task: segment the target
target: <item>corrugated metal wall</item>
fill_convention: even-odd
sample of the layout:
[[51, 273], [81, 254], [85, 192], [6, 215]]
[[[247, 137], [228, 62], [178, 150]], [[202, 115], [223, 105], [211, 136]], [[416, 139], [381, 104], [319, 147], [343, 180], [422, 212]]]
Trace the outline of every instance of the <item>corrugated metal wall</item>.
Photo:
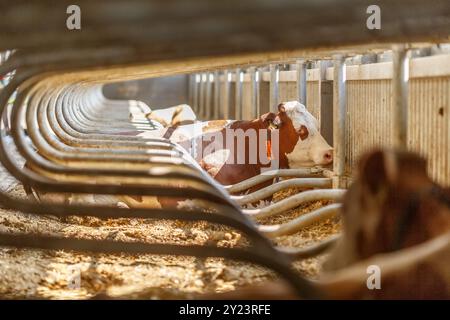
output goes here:
[[[449, 114], [450, 108], [450, 77], [412, 78], [409, 83], [408, 137], [408, 148], [421, 154], [428, 159], [429, 174], [438, 182], [445, 185], [450, 185], [450, 118]], [[350, 175], [360, 155], [371, 148], [378, 146], [391, 146], [392, 142], [391, 129], [392, 123], [391, 80], [357, 80], [347, 81], [346, 157], [346, 174]]]
[[253, 115], [252, 106], [252, 99], [251, 101], [252, 93], [252, 87], [251, 82], [244, 82], [242, 86], [243, 87], [242, 92], [242, 98], [243, 112], [242, 110], [243, 119], [246, 120], [254, 119]]
[[[234, 118], [235, 111], [234, 106], [235, 87], [233, 83], [227, 84], [226, 81], [221, 81], [220, 84], [220, 111], [219, 118], [222, 119], [229, 119]], [[227, 85], [229, 90], [227, 94], [227, 92]]]
[[346, 174], [350, 175], [361, 154], [370, 149], [377, 146], [389, 146], [391, 143], [391, 92], [391, 80], [353, 80], [347, 82], [347, 112], [345, 138], [346, 140], [346, 149], [345, 153], [346, 159]]
[[110, 99], [133, 99], [145, 102], [148, 105], [153, 109], [157, 109], [164, 108], [188, 102], [188, 84], [189, 84], [187, 75], [178, 75], [175, 76], [137, 80], [107, 84], [103, 88], [103, 92], [106, 97]]
[[310, 82], [308, 80], [307, 85], [307, 103], [306, 105], [308, 110], [318, 119], [319, 123], [321, 122], [321, 105], [320, 93], [319, 89], [320, 89], [318, 81]]
[[435, 77], [433, 78], [425, 78], [411, 79], [409, 87], [408, 137], [408, 147], [427, 157], [429, 172], [434, 179], [441, 184], [450, 185], [450, 118], [449, 114], [450, 108], [450, 77]]
[[287, 101], [296, 100], [297, 98], [297, 86], [296, 82], [286, 81], [280, 81], [279, 84], [279, 101]]

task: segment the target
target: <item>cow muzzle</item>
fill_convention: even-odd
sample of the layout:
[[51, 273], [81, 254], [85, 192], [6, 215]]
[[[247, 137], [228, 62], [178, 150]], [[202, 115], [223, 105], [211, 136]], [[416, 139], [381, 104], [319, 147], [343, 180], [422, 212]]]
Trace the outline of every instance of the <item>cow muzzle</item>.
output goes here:
[[320, 153], [319, 151], [314, 160], [314, 161], [316, 165], [328, 165], [332, 163], [333, 161], [333, 150], [332, 148], [330, 149], [321, 150]]

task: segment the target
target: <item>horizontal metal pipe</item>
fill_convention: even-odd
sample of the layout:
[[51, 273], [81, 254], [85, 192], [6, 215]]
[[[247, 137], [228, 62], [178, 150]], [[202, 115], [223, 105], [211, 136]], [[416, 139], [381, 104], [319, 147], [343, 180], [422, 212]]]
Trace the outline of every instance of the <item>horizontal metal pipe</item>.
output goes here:
[[342, 197], [346, 191], [345, 189], [317, 189], [303, 192], [298, 194], [282, 200], [264, 208], [258, 209], [246, 209], [242, 210], [243, 213], [252, 217], [257, 218], [262, 218], [272, 216], [280, 213], [285, 212], [298, 206], [303, 203], [308, 202], [314, 201], [325, 200], [340, 201]]
[[234, 196], [229, 197], [240, 205], [251, 203], [268, 197], [279, 191], [290, 188], [296, 188], [300, 187], [305, 188], [324, 188], [331, 187], [332, 180], [329, 178], [294, 178], [292, 179], [284, 180], [254, 192], [246, 195]]
[[265, 235], [270, 238], [278, 237], [279, 236], [292, 234], [299, 231], [304, 228], [309, 226], [315, 223], [319, 222], [335, 217], [340, 211], [342, 205], [338, 203], [334, 203], [312, 211], [290, 221], [286, 223], [278, 225], [262, 225], [258, 226], [258, 230]]
[[334, 246], [339, 239], [341, 235], [333, 235], [333, 236], [314, 244], [307, 246], [303, 248], [276, 248], [280, 251], [284, 253], [289, 256], [293, 260], [301, 260], [310, 258], [324, 253], [328, 250]]
[[[435, 41], [440, 38], [447, 39], [450, 26], [447, 0], [434, 0], [431, 6], [421, 0], [411, 0], [400, 6], [398, 1], [380, 0], [376, 2], [383, 10], [383, 32], [368, 32], [364, 25], [367, 7], [374, 2], [369, 0], [331, 0], [323, 2], [289, 0], [285, 1], [256, 1], [243, 5], [241, 1], [212, 2], [208, 0], [179, 0], [166, 3], [161, 1], [135, 0], [111, 1], [107, 3], [100, 1], [80, 0], [76, 2], [82, 9], [82, 32], [68, 32], [63, 23], [64, 14], [70, 1], [41, 0], [27, 3], [26, 7], [19, 5], [5, 6], [0, 25], [2, 36], [0, 50], [15, 48], [32, 48], [49, 49], [67, 47], [105, 46], [110, 43], [126, 42], [136, 47], [140, 57], [144, 57], [150, 61], [166, 61], [181, 60], [196, 57], [215, 57], [226, 55], [243, 55], [239, 63], [244, 64], [254, 60], [245, 55], [264, 52], [279, 53], [274, 59], [300, 56], [294, 49], [318, 48], [366, 43], [388, 43], [394, 41]], [[282, 16], [275, 28], [267, 22], [270, 17]], [[183, 67], [195, 71], [191, 63], [184, 63]], [[15, 23], [20, 15], [20, 24]], [[308, 35], [299, 31], [308, 30]], [[266, 54], [264, 60], [272, 57]], [[25, 8], [28, 15], [23, 15]], [[209, 20], [204, 17], [215, 17]]]
[[182, 245], [151, 243], [133, 242], [126, 242], [107, 240], [99, 240], [68, 238], [35, 234], [20, 235], [16, 234], [0, 233], [0, 245], [22, 248], [26, 248], [50, 250], [65, 250], [117, 254], [121, 253], [136, 254], [155, 254], [185, 256], [192, 256], [205, 258], [210, 257], [220, 257], [255, 263], [269, 268], [280, 274], [291, 285], [297, 290], [301, 297], [308, 298], [318, 298], [322, 296], [319, 291], [315, 289], [311, 282], [303, 278], [296, 276], [295, 272], [289, 267], [278, 263], [272, 259], [268, 259], [266, 255], [256, 251], [250, 251], [244, 249], [193, 245]]
[[238, 192], [243, 191], [261, 183], [265, 182], [271, 179], [279, 177], [309, 177], [312, 175], [317, 175], [321, 173], [323, 169], [313, 167], [315, 168], [308, 168], [286, 169], [281, 169], [266, 171], [256, 176], [243, 181], [233, 185], [225, 186], [223, 187], [230, 193], [234, 193]]

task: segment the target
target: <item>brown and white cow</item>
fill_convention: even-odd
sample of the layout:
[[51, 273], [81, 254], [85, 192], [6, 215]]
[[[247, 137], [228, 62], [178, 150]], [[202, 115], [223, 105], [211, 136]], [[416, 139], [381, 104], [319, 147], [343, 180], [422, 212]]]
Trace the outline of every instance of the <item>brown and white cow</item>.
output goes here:
[[327, 165], [331, 163], [333, 158], [333, 149], [320, 134], [318, 121], [308, 111], [305, 106], [296, 101], [279, 104], [277, 113], [269, 112], [254, 120], [242, 120], [238, 121], [222, 120], [207, 121], [185, 126], [172, 127], [162, 130], [156, 130], [144, 133], [141, 137], [164, 137], [178, 143], [190, 152], [206, 171], [222, 184], [233, 184], [259, 174], [265, 169], [274, 168], [272, 162], [276, 161], [275, 168], [291, 168], [308, 167], [316, 165]]
[[[307, 110], [305, 106], [296, 101], [279, 104], [277, 113], [269, 112], [254, 120], [243, 121], [219, 120], [200, 122], [188, 125], [177, 125], [162, 129], [147, 131], [137, 134], [132, 134], [140, 138], [159, 138], [164, 137], [183, 146], [213, 178], [223, 184], [234, 184], [260, 174], [263, 170], [277, 168], [295, 168], [316, 165], [329, 165], [332, 161], [332, 149], [320, 134], [318, 122]], [[157, 201], [152, 197], [137, 197], [139, 204], [134, 198], [124, 202], [129, 206], [145, 206], [146, 204], [154, 206]], [[100, 197], [94, 195], [93, 199], [110, 199], [110, 197]], [[83, 196], [79, 200], [88, 198]]]
[[[448, 266], [450, 265], [450, 189], [441, 188], [432, 182], [426, 171], [426, 160], [412, 153], [387, 150], [372, 152], [362, 157], [356, 179], [345, 195], [342, 213], [343, 225], [343, 234], [338, 243], [333, 249], [323, 267], [324, 271], [315, 285], [323, 291], [324, 297], [339, 299], [431, 299], [450, 299], [450, 274]], [[286, 299], [295, 298], [293, 290], [281, 282], [271, 282], [263, 285], [249, 287], [244, 290], [205, 297], [224, 299], [251, 299], [255, 298]], [[368, 289], [369, 268], [376, 266], [380, 271], [380, 289]]]
[[413, 153], [388, 150], [379, 150], [363, 156], [360, 161], [357, 180], [351, 185], [344, 199], [342, 219], [344, 230], [343, 235], [325, 266], [329, 270], [335, 270], [349, 265], [357, 261], [377, 254], [389, 252], [416, 245], [446, 232], [450, 232], [450, 204], [444, 199], [450, 199], [450, 190], [439, 188], [430, 178], [427, 173], [427, 168], [425, 159]]
[[[307, 167], [315, 165], [329, 165], [332, 161], [332, 149], [320, 134], [317, 120], [308, 112], [304, 106], [297, 102], [290, 102], [278, 105], [278, 113], [268, 113], [253, 121], [236, 121], [229, 124], [219, 132], [224, 146], [207, 153], [203, 156], [200, 162], [203, 168], [222, 184], [233, 184], [260, 174], [263, 170], [278, 168], [290, 168]], [[226, 146], [229, 139], [233, 139], [232, 148]], [[205, 151], [212, 143], [210, 142], [203, 146]], [[238, 162], [239, 155], [245, 161]], [[248, 138], [242, 143], [242, 137]], [[232, 134], [227, 134], [228, 130]]]

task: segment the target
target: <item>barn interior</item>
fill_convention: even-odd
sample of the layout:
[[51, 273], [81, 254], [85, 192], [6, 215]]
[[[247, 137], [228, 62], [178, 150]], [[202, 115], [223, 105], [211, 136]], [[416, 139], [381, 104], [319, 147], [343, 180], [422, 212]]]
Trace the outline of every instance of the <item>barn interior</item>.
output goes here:
[[[0, 144], [0, 297], [8, 299], [205, 299], [235, 298], [368, 299], [450, 298], [450, 65], [450, 7], [447, 0], [435, 0], [432, 5], [422, 0], [379, 0], [375, 9], [367, 0], [265, 1], [210, 1], [78, 0], [75, 8], [70, 1], [16, 1], [5, 9], [0, 20], [0, 106], [2, 113]], [[233, 183], [223, 183], [173, 134], [190, 126], [210, 127], [257, 120], [269, 113], [281, 114], [291, 100], [299, 102], [317, 122], [317, 133], [332, 149], [332, 163], [282, 167], [278, 165]], [[368, 280], [374, 265], [382, 271], [382, 290]], [[287, 138], [274, 119], [272, 123], [281, 141]], [[274, 141], [266, 156], [276, 159]]]

